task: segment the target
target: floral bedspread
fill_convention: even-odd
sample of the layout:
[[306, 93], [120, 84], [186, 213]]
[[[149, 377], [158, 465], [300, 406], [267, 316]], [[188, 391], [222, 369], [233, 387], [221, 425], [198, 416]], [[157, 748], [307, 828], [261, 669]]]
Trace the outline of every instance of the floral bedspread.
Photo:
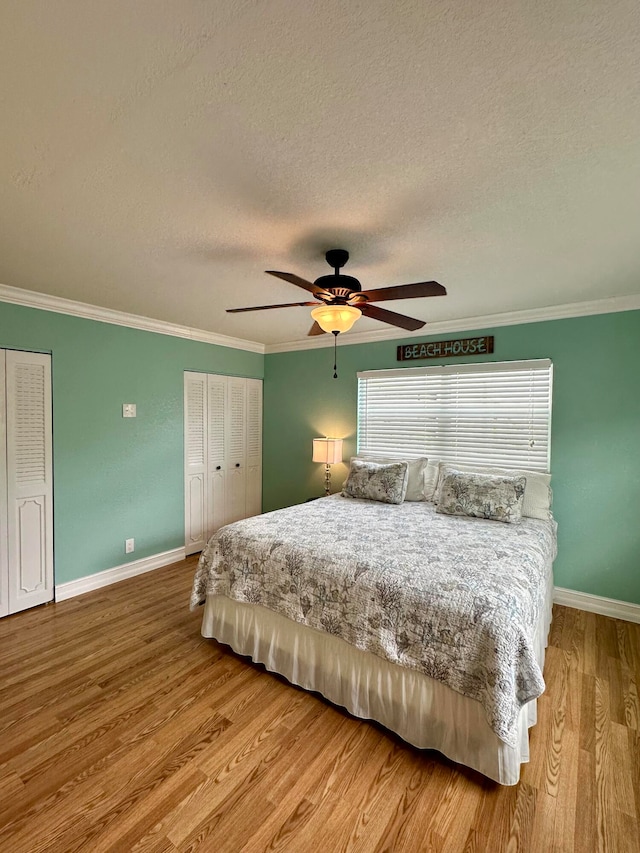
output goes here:
[[260, 604], [295, 621], [338, 636], [354, 646], [405, 667], [413, 668], [482, 703], [492, 730], [507, 744], [515, 745], [515, 726], [520, 706], [541, 694], [545, 686], [533, 645], [535, 626], [545, 607], [545, 588], [556, 551], [555, 522], [525, 518], [518, 524], [436, 514], [433, 503], [407, 502], [397, 505], [333, 496], [240, 521], [219, 529], [201, 554], [191, 597], [192, 608], [203, 602], [207, 593], [224, 595], [238, 601]]

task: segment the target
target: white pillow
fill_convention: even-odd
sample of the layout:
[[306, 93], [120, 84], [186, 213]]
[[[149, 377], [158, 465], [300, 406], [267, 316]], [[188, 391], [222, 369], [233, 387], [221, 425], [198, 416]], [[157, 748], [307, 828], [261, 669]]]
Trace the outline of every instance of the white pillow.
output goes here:
[[[406, 462], [408, 467], [408, 483], [404, 501], [423, 501], [431, 499], [426, 496], [425, 489], [425, 475], [428, 461], [426, 457], [414, 459], [400, 458], [394, 458], [372, 454], [360, 454], [351, 458], [353, 460], [371, 461], [380, 464], [391, 464], [401, 462]], [[437, 475], [437, 462], [436, 464], [436, 477]]]
[[424, 490], [425, 500], [430, 501], [434, 501], [435, 492], [438, 484], [440, 463], [436, 460], [429, 459], [424, 476]]
[[520, 469], [495, 468], [470, 464], [440, 462], [439, 469], [438, 483], [434, 500], [437, 504], [439, 488], [447, 473], [452, 470], [485, 474], [518, 477], [525, 476], [526, 483], [522, 510], [522, 516], [547, 520], [551, 518], [552, 493], [550, 488], [551, 474], [536, 472]]

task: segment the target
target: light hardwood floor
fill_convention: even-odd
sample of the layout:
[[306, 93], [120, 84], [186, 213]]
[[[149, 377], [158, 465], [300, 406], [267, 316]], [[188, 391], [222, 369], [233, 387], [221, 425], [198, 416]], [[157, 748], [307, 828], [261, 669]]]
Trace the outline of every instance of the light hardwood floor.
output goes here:
[[640, 626], [556, 606], [545, 670], [547, 691], [539, 701], [539, 723], [531, 732], [532, 760], [517, 787], [503, 788], [432, 753], [415, 750], [375, 725], [355, 720], [318, 697], [299, 690], [199, 635], [200, 613], [189, 613], [187, 604], [195, 558], [62, 603], [35, 609], [0, 621], [0, 849], [8, 853], [134, 851], [151, 853], [249, 851], [435, 851], [439, 853], [573, 851], [639, 852], [640, 755], [638, 683], [640, 675]]

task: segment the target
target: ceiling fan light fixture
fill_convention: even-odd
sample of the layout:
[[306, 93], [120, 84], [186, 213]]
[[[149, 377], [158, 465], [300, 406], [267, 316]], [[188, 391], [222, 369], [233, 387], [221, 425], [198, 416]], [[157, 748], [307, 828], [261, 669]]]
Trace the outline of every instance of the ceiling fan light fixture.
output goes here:
[[311, 316], [326, 333], [343, 333], [349, 330], [362, 314], [361, 309], [347, 305], [323, 305], [316, 308], [311, 311]]

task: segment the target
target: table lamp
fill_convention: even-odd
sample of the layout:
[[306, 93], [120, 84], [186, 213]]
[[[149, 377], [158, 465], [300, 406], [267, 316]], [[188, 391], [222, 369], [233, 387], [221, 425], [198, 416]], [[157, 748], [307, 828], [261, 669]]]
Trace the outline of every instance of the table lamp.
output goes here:
[[313, 438], [313, 462], [325, 463], [325, 496], [330, 496], [330, 483], [331, 479], [330, 468], [331, 464], [337, 464], [342, 462], [342, 449], [343, 439], [333, 438]]

